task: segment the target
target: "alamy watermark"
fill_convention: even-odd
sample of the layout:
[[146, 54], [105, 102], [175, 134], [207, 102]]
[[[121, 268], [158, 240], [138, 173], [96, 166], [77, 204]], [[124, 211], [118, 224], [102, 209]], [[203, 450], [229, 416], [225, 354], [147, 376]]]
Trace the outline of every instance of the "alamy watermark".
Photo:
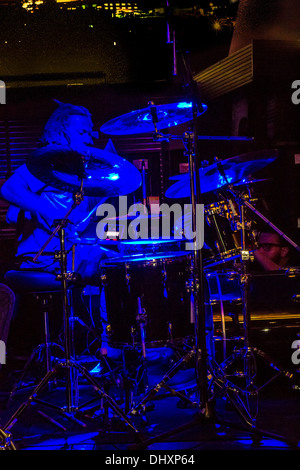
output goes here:
[[0, 80], [0, 104], [6, 104], [6, 86], [4, 81]]
[[300, 104], [300, 80], [294, 80], [292, 83], [291, 88], [296, 91], [294, 91], [291, 96], [292, 103], [296, 105]]
[[296, 350], [292, 353], [291, 359], [293, 364], [295, 365], [299, 365], [300, 363], [300, 340], [294, 340], [292, 344], [291, 348]]
[[105, 203], [98, 206], [96, 213], [97, 217], [103, 217], [98, 223], [96, 229], [97, 237], [102, 240], [109, 238], [117, 234], [119, 240], [182, 240], [185, 244], [185, 250], [198, 250], [202, 248], [204, 243], [204, 204], [196, 204], [195, 210], [193, 210], [192, 204], [184, 204], [182, 209], [181, 204], [176, 203], [170, 206], [166, 203], [160, 204], [151, 204], [149, 209], [143, 203], [135, 203], [128, 208], [127, 196], [119, 196], [119, 202], [118, 212], [113, 204]]
[[0, 365], [2, 365], [6, 364], [6, 345], [4, 341], [0, 340]]

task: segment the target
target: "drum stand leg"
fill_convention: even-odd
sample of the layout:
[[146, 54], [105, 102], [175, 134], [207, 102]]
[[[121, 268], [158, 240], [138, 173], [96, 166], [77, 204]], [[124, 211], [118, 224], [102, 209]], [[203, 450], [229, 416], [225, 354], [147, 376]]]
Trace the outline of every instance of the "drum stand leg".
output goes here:
[[0, 450], [16, 450], [15, 446], [12, 440], [11, 441], [11, 436], [9, 433], [5, 433], [0, 427], [0, 442], [2, 441], [2, 444], [0, 443]]
[[[59, 345], [51, 342], [50, 337], [49, 319], [49, 315], [47, 300], [44, 298], [42, 301], [43, 305], [44, 327], [45, 339], [45, 343], [41, 344], [34, 349], [32, 353], [24, 367], [20, 376], [18, 380], [10, 394], [10, 400], [14, 397], [15, 393], [22, 388], [23, 381], [36, 359], [39, 360], [41, 353], [44, 351], [45, 358], [46, 372], [50, 371], [52, 367], [51, 350], [55, 347], [59, 349], [63, 352], [63, 348]], [[49, 383], [49, 391], [53, 390], [53, 383]]]
[[141, 381], [143, 382], [144, 386], [144, 390], [147, 391], [148, 387], [148, 372], [147, 368], [146, 347], [146, 335], [147, 315], [146, 310], [142, 307], [141, 303], [141, 299], [142, 298], [138, 297], [138, 314], [136, 315], [136, 319], [140, 329], [140, 334], [142, 350], [142, 374]]
[[[3, 428], [3, 431], [10, 430], [15, 425], [22, 414], [34, 403], [49, 407], [61, 413], [66, 417], [76, 423], [84, 427], [86, 425], [74, 416], [87, 404], [79, 405], [78, 377], [80, 373], [93, 388], [99, 398], [105, 401], [110, 408], [137, 434], [134, 435], [138, 436], [138, 431], [123, 411], [119, 407], [112, 398], [99, 388], [98, 384], [85, 368], [74, 361], [71, 357], [74, 357], [73, 324], [70, 320], [70, 308], [68, 298], [67, 280], [70, 276], [67, 272], [67, 252], [65, 249], [65, 228], [68, 222], [64, 219], [58, 223], [60, 239], [60, 251], [57, 257], [59, 258], [61, 267], [60, 278], [62, 286], [62, 294], [64, 321], [65, 359], [48, 371], [29, 397], [14, 413]], [[40, 393], [43, 391], [47, 384], [56, 378], [61, 370], [66, 371], [66, 406], [62, 407], [44, 401], [39, 398]], [[66, 429], [54, 420], [43, 413], [39, 413], [52, 423], [63, 429]]]
[[193, 349], [178, 361], [162, 378], [162, 380], [149, 390], [139, 403], [134, 408], [130, 410], [129, 414], [136, 415], [140, 413], [145, 411], [145, 406], [147, 402], [155, 398], [156, 394], [163, 388], [167, 389], [169, 391], [174, 395], [178, 397], [182, 400], [189, 405], [196, 406], [196, 404], [194, 403], [181, 393], [174, 390], [168, 386], [168, 382], [173, 378], [180, 369], [190, 362], [190, 361], [195, 355], [195, 350]]

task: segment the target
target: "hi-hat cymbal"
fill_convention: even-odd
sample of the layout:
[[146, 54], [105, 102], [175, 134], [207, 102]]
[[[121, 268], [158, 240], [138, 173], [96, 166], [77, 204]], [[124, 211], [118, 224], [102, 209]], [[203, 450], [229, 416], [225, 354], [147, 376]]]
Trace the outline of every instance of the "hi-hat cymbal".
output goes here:
[[[199, 169], [200, 184], [201, 192], [202, 194], [219, 189], [224, 186], [242, 181], [248, 176], [270, 164], [278, 157], [278, 150], [264, 150], [262, 151], [252, 152], [238, 156], [232, 157], [226, 160], [220, 161], [206, 167]], [[190, 196], [190, 177], [189, 173], [185, 173], [171, 178], [178, 181], [169, 187], [165, 194], [169, 198], [184, 198]]]
[[135, 191], [141, 184], [141, 175], [138, 169], [125, 159], [115, 154], [93, 147], [84, 147], [79, 151], [75, 151], [67, 147], [50, 145], [33, 152], [26, 162], [27, 167], [32, 174], [42, 182], [62, 191], [72, 193], [79, 191], [82, 178], [84, 195], [88, 196], [103, 197], [125, 195]]
[[[179, 125], [193, 119], [193, 107], [191, 102], [179, 102], [163, 105], [151, 105], [142, 109], [129, 112], [109, 121], [102, 126], [100, 130], [105, 134], [118, 135], [126, 135], [153, 132], [155, 131], [154, 122], [158, 131], [160, 130]], [[204, 103], [201, 110], [197, 112], [198, 117], [206, 111], [207, 107]]]

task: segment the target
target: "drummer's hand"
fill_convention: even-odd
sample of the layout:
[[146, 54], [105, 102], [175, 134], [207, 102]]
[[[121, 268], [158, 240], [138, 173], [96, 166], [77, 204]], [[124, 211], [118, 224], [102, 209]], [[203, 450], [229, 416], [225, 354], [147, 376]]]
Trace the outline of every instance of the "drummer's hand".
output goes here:
[[281, 267], [265, 255], [262, 250], [258, 248], [253, 252], [254, 258], [266, 271], [274, 271], [279, 270], [282, 268]]

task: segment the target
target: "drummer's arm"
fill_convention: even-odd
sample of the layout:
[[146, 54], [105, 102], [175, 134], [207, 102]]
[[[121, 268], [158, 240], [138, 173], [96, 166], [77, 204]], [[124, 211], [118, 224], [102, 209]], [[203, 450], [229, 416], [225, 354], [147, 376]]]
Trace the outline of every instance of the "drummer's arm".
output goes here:
[[98, 199], [100, 198], [93, 197], [89, 197], [87, 198], [88, 202], [88, 211], [86, 217], [80, 222], [76, 225], [76, 231], [78, 234], [80, 236], [88, 226], [90, 224], [91, 220], [96, 214], [97, 209], [99, 205], [103, 203], [106, 199], [107, 198]]
[[52, 206], [50, 202], [31, 190], [26, 181], [22, 176], [15, 172], [2, 186], [0, 192], [1, 197], [11, 204], [23, 210], [33, 212], [38, 212], [47, 220], [53, 220], [55, 217], [55, 210]]
[[270, 259], [265, 256], [260, 250], [255, 250], [254, 253], [254, 259], [261, 265], [264, 270], [269, 271], [276, 271], [281, 269], [281, 267]]

